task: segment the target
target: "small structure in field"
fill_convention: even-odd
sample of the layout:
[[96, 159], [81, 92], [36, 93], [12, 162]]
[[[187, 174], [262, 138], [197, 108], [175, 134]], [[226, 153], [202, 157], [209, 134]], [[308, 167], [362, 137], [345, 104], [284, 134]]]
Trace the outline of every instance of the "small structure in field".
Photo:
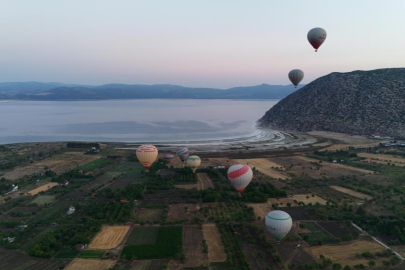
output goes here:
[[67, 214], [70, 215], [74, 213], [75, 211], [75, 207], [71, 206], [68, 211]]
[[85, 249], [85, 245], [83, 244], [78, 244], [75, 246], [76, 250], [84, 250]]

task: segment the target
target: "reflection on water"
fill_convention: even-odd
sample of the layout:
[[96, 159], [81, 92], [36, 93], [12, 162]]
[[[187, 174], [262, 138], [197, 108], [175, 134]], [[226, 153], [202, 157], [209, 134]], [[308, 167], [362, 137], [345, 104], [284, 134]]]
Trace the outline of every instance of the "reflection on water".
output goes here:
[[254, 123], [271, 107], [276, 104], [276, 100], [184, 100], [110, 100], [106, 101], [73, 101], [69, 102], [61, 101], [12, 101], [0, 104], [0, 143], [8, 143], [42, 141], [60, 141], [73, 140], [134, 142], [149, 141], [191, 141], [234, 138], [251, 134], [255, 132]]

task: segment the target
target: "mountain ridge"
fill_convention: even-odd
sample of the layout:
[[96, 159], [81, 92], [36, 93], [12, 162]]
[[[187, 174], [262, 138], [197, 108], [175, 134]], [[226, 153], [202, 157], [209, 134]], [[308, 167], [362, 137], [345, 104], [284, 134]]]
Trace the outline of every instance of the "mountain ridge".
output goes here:
[[[114, 83], [97, 86], [75, 85], [68, 85], [53, 83], [25, 82], [27, 83], [0, 83], [0, 99], [29, 100], [94, 100], [117, 99], [151, 99], [155, 98], [170, 99], [281, 99], [302, 87], [302, 85], [295, 89], [293, 85], [273, 85], [263, 84], [255, 86], [233, 87], [228, 89], [189, 87], [168, 84], [148, 85], [137, 84], [131, 85]], [[29, 84], [32, 84], [31, 88]]]
[[314, 81], [283, 99], [268, 111], [259, 121], [262, 126], [285, 130], [306, 132], [314, 130], [328, 131], [364, 135], [378, 135], [405, 138], [405, 68], [389, 68], [366, 71], [358, 70], [346, 73], [333, 72]]

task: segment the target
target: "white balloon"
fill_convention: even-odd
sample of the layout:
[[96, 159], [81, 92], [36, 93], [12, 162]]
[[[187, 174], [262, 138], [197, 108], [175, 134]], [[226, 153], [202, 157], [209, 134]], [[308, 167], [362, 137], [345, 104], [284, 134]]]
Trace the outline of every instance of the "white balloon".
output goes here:
[[287, 213], [283, 211], [279, 210], [275, 210], [270, 212], [266, 215], [265, 222], [266, 227], [269, 232], [278, 242], [287, 235], [290, 230], [292, 226], [292, 221], [291, 216]]

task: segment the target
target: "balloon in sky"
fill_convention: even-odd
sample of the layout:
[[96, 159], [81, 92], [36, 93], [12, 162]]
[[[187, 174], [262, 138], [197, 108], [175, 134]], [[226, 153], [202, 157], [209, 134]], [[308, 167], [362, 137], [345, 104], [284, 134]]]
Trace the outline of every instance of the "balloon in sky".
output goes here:
[[280, 241], [287, 235], [290, 230], [292, 226], [292, 221], [291, 216], [287, 213], [283, 211], [277, 210], [273, 210], [275, 211], [271, 211], [266, 215], [265, 222], [266, 227], [269, 232], [278, 242]]
[[315, 52], [317, 52], [318, 48], [322, 45], [325, 40], [327, 36], [327, 34], [325, 30], [321, 28], [314, 28], [310, 30], [307, 35], [307, 38], [310, 44], [315, 48]]
[[227, 176], [231, 183], [237, 191], [241, 194], [251, 181], [253, 177], [253, 173], [251, 169], [248, 165], [240, 164], [236, 164], [238, 165], [233, 165], [228, 169]]
[[304, 72], [302, 70], [298, 69], [294, 69], [289, 72], [288, 76], [290, 80], [296, 88], [298, 85], [302, 80], [304, 76]]
[[194, 155], [187, 158], [187, 165], [192, 169], [193, 173], [195, 173], [197, 169], [200, 165], [201, 163], [201, 159], [197, 156]]
[[164, 158], [167, 160], [168, 164], [171, 164], [171, 160], [175, 157], [174, 156], [170, 154], [167, 154], [167, 156], [166, 154]]
[[185, 147], [184, 147], [180, 149], [179, 149], [176, 153], [182, 161], [183, 163], [186, 159], [187, 161], [187, 159], [189, 155], [189, 149]]
[[152, 145], [142, 145], [137, 148], [136, 153], [138, 160], [142, 163], [146, 170], [146, 172], [148, 172], [150, 167], [156, 159], [158, 155], [158, 151], [156, 147]]

